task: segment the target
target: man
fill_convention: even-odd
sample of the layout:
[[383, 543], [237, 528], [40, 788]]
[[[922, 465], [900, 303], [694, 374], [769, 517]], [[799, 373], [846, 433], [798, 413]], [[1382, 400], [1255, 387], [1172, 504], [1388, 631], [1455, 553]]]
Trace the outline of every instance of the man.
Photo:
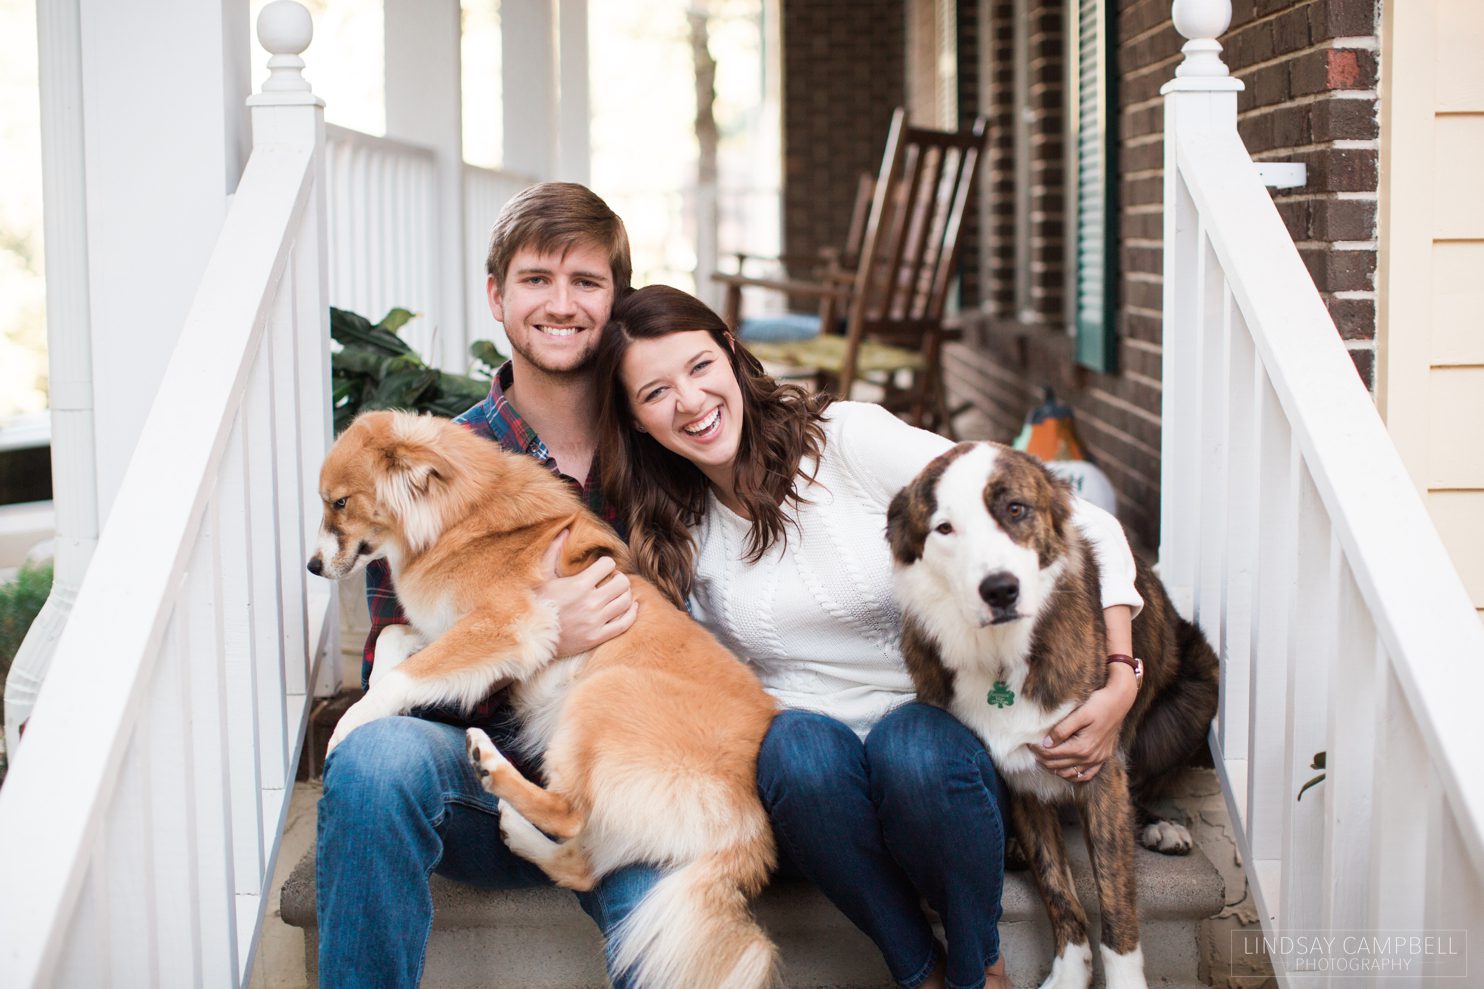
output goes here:
[[[542, 870], [511, 853], [501, 840], [496, 800], [479, 786], [465, 753], [464, 727], [477, 723], [500, 744], [512, 739], [515, 727], [510, 711], [494, 696], [468, 719], [443, 710], [370, 722], [349, 734], [327, 761], [318, 819], [317, 884], [320, 986], [414, 987], [420, 980], [432, 919], [430, 873], [494, 889], [548, 884]], [[492, 230], [487, 287], [491, 311], [503, 324], [514, 354], [493, 382], [489, 397], [456, 420], [503, 446], [535, 457], [572, 484], [587, 504], [612, 523], [598, 487], [591, 359], [616, 295], [628, 289], [631, 275], [628, 240], [621, 220], [590, 190], [571, 183], [545, 183], [521, 192], [504, 207]], [[561, 632], [557, 655], [581, 653], [629, 628], [638, 612], [626, 578], [607, 557], [568, 578], [554, 576], [559, 539], [546, 558], [548, 578], [541, 593], [558, 608]], [[647, 866], [632, 866], [610, 874], [592, 891], [578, 897], [606, 937], [651, 886], [658, 874]], [[403, 619], [383, 560], [367, 569], [368, 602], [373, 618], [363, 660], [363, 683], [369, 678], [379, 631]]]

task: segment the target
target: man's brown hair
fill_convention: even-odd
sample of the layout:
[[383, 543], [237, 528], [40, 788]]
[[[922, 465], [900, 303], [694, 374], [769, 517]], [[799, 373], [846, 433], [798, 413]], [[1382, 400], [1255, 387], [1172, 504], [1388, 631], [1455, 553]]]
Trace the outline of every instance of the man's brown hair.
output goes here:
[[575, 183], [547, 182], [528, 187], [511, 199], [502, 210], [492, 229], [486, 269], [501, 289], [511, 259], [517, 251], [528, 248], [540, 254], [565, 253], [579, 243], [595, 244], [607, 253], [612, 271], [615, 299], [629, 288], [633, 274], [629, 243], [623, 222], [601, 198], [584, 186]]

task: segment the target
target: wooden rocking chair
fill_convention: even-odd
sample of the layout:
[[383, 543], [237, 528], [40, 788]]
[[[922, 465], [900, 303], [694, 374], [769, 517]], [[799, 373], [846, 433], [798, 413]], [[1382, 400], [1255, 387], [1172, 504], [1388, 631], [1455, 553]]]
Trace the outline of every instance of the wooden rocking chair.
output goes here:
[[[882, 403], [920, 426], [953, 434], [941, 367], [943, 344], [950, 334], [942, 322], [961, 230], [987, 128], [987, 118], [979, 117], [969, 129], [956, 133], [909, 127], [903, 108], [894, 113], [854, 274], [818, 287], [823, 300], [821, 319], [825, 332], [805, 341], [748, 344], [749, 349], [768, 364], [815, 371], [821, 385], [847, 398], [856, 380], [871, 380], [883, 389]], [[848, 308], [844, 335], [831, 334], [825, 317], [843, 300]]]

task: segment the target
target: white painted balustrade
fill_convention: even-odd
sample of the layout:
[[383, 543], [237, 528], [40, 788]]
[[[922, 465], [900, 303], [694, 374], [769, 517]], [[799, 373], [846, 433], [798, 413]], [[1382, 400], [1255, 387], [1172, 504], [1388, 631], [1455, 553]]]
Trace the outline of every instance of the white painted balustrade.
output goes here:
[[[1294, 246], [1236, 131], [1238, 81], [1228, 76], [1216, 39], [1231, 22], [1228, 0], [1175, 0], [1175, 26], [1189, 41], [1175, 79], [1166, 85], [1163, 421], [1161, 570], [1183, 612], [1196, 617], [1222, 658], [1221, 708], [1210, 738], [1247, 869], [1268, 934], [1322, 931], [1473, 932], [1473, 951], [1484, 950], [1484, 869], [1484, 629]], [[1327, 753], [1326, 779], [1297, 800], [1316, 752]], [[1421, 965], [1385, 976], [1387, 985], [1421, 985], [1428, 971]], [[1356, 974], [1335, 971], [1327, 984], [1349, 985]], [[1284, 959], [1274, 958], [1280, 982], [1290, 983]]]
[[492, 226], [504, 205], [519, 192], [536, 181], [533, 177], [513, 172], [486, 168], [465, 163], [463, 167], [464, 248], [461, 272], [464, 278], [463, 295], [465, 302], [465, 331], [462, 343], [457, 349], [465, 363], [449, 369], [460, 372], [466, 371], [469, 343], [481, 339], [493, 340], [504, 355], [511, 353], [503, 329], [491, 314], [486, 293], [486, 263]]
[[284, 0], [265, 7], [257, 24], [273, 75], [250, 101], [254, 146], [223, 227], [0, 796], [0, 984], [7, 987], [236, 986], [247, 980], [307, 719], [316, 659], [334, 646], [330, 584], [308, 577], [303, 566], [318, 513], [317, 472], [329, 439], [322, 106], [300, 74], [312, 27], [304, 7]]
[[438, 283], [436, 242], [438, 223], [436, 154], [430, 149], [385, 137], [370, 136], [341, 126], [327, 125], [325, 155], [330, 303], [376, 321], [397, 305], [427, 316], [408, 325], [402, 336], [422, 354], [431, 354], [433, 327], [440, 322], [436, 304]]
[[[326, 173], [330, 271], [330, 303], [377, 321], [391, 308], [400, 306], [423, 316], [407, 325], [401, 334], [429, 364], [462, 374], [469, 370], [468, 346], [474, 339], [504, 339], [488, 308], [484, 290], [484, 264], [491, 225], [506, 201], [535, 180], [525, 175], [462, 164], [464, 251], [455, 273], [439, 271], [442, 205], [437, 154], [432, 148], [330, 125], [326, 129]], [[440, 312], [444, 278], [455, 278], [464, 311]]]

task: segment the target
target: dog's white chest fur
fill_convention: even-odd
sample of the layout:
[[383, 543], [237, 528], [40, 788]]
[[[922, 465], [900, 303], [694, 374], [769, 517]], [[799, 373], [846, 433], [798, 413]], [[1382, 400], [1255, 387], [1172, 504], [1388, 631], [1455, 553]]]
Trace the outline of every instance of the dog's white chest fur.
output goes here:
[[[950, 657], [945, 648], [943, 656], [944, 664], [955, 672], [954, 692], [950, 707], [952, 713], [967, 725], [983, 740], [999, 773], [1008, 785], [1017, 791], [1033, 793], [1045, 802], [1060, 802], [1072, 796], [1071, 784], [1041, 767], [1029, 745], [1039, 745], [1054, 726], [1075, 708], [1075, 703], [1070, 701], [1049, 709], [1024, 696], [1023, 687], [1028, 670], [1022, 657], [1014, 657], [1001, 664], [985, 654]], [[1013, 694], [1013, 703], [1004, 703], [1004, 690]], [[991, 696], [1002, 702], [998, 705], [991, 703]], [[1002, 675], [1004, 688], [997, 689]]]
[[517, 684], [512, 689], [512, 702], [522, 721], [520, 749], [532, 754], [544, 752], [548, 747], [560, 721], [562, 709], [569, 694], [572, 680], [590, 654], [583, 653], [554, 661], [530, 679]]

